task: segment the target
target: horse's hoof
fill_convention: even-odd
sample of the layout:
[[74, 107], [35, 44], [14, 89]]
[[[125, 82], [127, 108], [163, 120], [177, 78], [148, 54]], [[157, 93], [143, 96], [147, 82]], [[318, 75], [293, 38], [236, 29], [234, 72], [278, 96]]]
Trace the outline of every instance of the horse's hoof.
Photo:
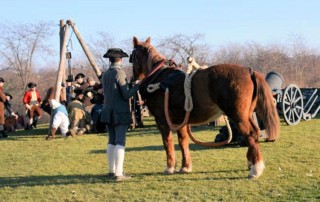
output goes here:
[[175, 172], [175, 168], [173, 167], [169, 168], [167, 168], [164, 170], [164, 174], [169, 175], [176, 173]]
[[255, 163], [257, 164], [251, 165], [251, 167], [248, 177], [250, 179], [255, 178], [259, 178], [262, 174], [265, 167], [264, 163], [262, 162], [264, 161], [258, 161], [260, 162]]
[[182, 167], [179, 172], [179, 173], [183, 174], [187, 173], [191, 173], [192, 172], [192, 168], [191, 167], [187, 168], [189, 167]]

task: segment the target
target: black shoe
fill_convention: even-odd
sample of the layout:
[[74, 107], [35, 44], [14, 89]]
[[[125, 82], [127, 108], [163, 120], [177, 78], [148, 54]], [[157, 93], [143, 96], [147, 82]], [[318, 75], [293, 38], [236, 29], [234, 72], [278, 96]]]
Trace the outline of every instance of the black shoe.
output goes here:
[[114, 178], [115, 177], [115, 173], [108, 173], [107, 178]]
[[28, 124], [29, 125], [25, 126], [25, 130], [32, 130], [32, 128], [33, 130], [32, 125]]
[[3, 138], [7, 138], [8, 136], [3, 130], [1, 133]]
[[32, 128], [37, 128], [37, 121], [35, 119], [31, 125]]

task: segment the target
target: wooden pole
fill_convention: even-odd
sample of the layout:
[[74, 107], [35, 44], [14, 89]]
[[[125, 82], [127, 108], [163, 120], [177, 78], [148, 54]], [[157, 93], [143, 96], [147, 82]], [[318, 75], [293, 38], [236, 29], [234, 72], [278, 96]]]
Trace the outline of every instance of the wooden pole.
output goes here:
[[[65, 33], [64, 26], [65, 28], [65, 23], [63, 19], [61, 19], [60, 22], [60, 33], [59, 31], [60, 39], [60, 63], [61, 65], [62, 56], [64, 39], [65, 37]], [[50, 122], [49, 125], [48, 132], [48, 136], [50, 136], [52, 135], [51, 128], [52, 130], [53, 116], [53, 109], [51, 108]], [[56, 95], [59, 94], [60, 96], [60, 91], [56, 90], [58, 89], [56, 86], [55, 95], [55, 99], [59, 102], [60, 101], [59, 96], [57, 100]], [[57, 78], [56, 85], [57, 87], [58, 83], [58, 75]], [[61, 82], [60, 84], [60, 90], [61, 88]], [[60, 65], [59, 66], [59, 72], [60, 70]]]
[[63, 40], [65, 32], [64, 29], [65, 24], [64, 19], [61, 19], [60, 22], [60, 33], [59, 31], [60, 39], [60, 61], [61, 59], [61, 55], [63, 44]]
[[91, 54], [91, 53], [83, 40], [76, 26], [72, 20], [70, 18], [68, 21], [67, 19], [67, 24], [70, 24], [77, 38], [85, 53], [90, 63], [96, 74], [98, 78], [100, 77], [101, 73], [99, 68], [95, 62]]
[[56, 81], [55, 96], [55, 100], [60, 101], [61, 87], [63, 77], [65, 73], [66, 59], [66, 51], [67, 37], [69, 32], [69, 28], [67, 24], [63, 27], [65, 27], [65, 31], [64, 31], [62, 47], [60, 53], [60, 59], [59, 68]]
[[[66, 57], [62, 55], [63, 41], [64, 41], [65, 29], [64, 31], [65, 24], [64, 19], [61, 19], [60, 22], [60, 59], [61, 61], [61, 57]], [[63, 87], [62, 90], [62, 100], [65, 101], [66, 101], [66, 87]], [[62, 81], [65, 81], [65, 73], [64, 71]], [[56, 100], [59, 101], [61, 100]]]

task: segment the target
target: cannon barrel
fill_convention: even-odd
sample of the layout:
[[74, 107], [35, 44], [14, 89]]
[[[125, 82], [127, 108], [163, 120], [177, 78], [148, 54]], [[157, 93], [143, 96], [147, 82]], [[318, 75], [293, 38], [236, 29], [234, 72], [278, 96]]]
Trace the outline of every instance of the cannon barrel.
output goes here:
[[272, 71], [268, 73], [267, 74], [265, 78], [266, 81], [269, 87], [273, 93], [275, 93], [280, 90], [281, 90], [282, 85], [284, 80], [282, 76], [279, 73]]

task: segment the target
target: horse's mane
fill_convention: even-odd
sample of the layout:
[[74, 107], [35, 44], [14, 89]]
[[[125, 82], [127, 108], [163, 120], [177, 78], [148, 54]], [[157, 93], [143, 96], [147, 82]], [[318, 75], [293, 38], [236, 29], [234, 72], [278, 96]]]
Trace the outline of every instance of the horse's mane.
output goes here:
[[156, 50], [156, 48], [151, 45], [149, 45], [148, 52], [148, 67], [150, 67], [150, 71], [152, 69], [154, 64], [158, 63], [158, 62], [166, 59], [165, 57]]

